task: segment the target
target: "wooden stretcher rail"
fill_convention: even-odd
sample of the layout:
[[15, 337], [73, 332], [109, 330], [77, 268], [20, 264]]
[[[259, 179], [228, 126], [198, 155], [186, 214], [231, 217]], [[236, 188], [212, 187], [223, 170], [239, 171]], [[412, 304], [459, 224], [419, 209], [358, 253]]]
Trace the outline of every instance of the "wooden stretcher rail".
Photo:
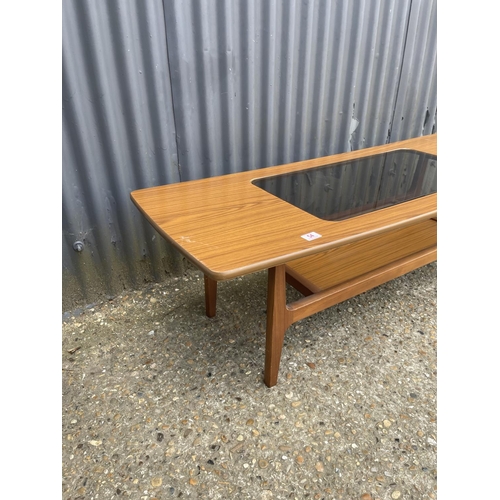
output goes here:
[[307, 296], [287, 305], [288, 315], [288, 326], [295, 322], [334, 305], [360, 294], [400, 276], [432, 262], [437, 259], [437, 245], [428, 248], [372, 271], [322, 291]]

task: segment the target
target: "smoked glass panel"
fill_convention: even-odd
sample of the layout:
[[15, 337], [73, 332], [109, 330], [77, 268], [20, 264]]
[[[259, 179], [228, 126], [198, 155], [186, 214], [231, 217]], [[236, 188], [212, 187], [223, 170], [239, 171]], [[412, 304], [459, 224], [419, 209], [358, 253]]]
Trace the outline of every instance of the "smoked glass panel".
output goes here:
[[437, 192], [437, 156], [412, 150], [396, 150], [359, 159], [346, 161], [281, 175], [253, 180], [255, 185], [291, 204], [317, 217], [328, 220], [341, 220], [387, 207]]

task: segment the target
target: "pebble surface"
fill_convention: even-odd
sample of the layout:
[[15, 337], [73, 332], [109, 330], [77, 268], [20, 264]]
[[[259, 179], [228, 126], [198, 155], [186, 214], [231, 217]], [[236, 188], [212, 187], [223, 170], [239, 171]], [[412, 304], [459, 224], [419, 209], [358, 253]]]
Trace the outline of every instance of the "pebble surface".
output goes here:
[[[203, 499], [333, 499], [338, 500], [437, 499], [436, 310], [436, 262], [294, 324], [286, 332], [277, 386], [270, 389], [263, 384], [266, 313], [266, 272], [261, 272], [218, 284], [217, 316], [209, 320], [204, 313], [203, 274], [189, 267], [185, 273], [97, 304], [78, 314], [65, 314], [62, 326], [62, 500], [73, 500], [198, 498]], [[289, 301], [299, 297], [298, 292], [288, 289]]]

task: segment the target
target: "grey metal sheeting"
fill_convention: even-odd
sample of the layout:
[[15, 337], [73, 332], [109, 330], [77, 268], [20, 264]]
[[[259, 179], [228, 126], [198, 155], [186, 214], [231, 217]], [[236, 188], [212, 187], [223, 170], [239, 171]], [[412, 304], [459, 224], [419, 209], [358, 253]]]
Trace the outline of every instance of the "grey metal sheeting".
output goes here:
[[436, 2], [429, 0], [311, 1], [226, 0], [118, 1], [64, 0], [63, 9], [63, 311], [153, 279], [161, 280], [167, 272], [183, 269], [180, 255], [160, 238], [132, 204], [128, 195], [134, 189], [258, 168], [382, 144], [437, 132], [436, 61]]

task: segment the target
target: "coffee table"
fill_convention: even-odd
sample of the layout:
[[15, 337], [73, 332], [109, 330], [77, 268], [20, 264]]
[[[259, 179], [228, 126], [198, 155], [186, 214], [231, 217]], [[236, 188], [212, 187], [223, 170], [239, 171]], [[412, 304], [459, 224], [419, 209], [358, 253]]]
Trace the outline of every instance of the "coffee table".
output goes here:
[[[351, 152], [250, 171], [136, 190], [131, 193], [132, 201], [155, 229], [204, 273], [206, 314], [212, 318], [216, 313], [217, 282], [268, 269], [266, 342], [264, 380], [268, 387], [276, 386], [285, 332], [293, 323], [431, 262], [437, 260], [437, 134], [417, 138]], [[287, 305], [286, 282], [302, 293], [303, 297]]]

